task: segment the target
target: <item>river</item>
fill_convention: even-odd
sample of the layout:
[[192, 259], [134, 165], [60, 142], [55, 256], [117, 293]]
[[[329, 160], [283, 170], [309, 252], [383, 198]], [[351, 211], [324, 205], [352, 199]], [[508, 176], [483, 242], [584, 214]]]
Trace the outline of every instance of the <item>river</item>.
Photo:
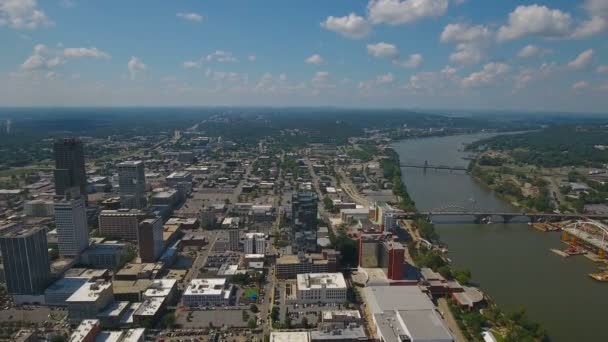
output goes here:
[[[455, 266], [469, 268], [472, 272], [474, 281], [480, 284], [482, 290], [493, 298], [504, 310], [511, 311], [524, 306], [531, 319], [543, 325], [548, 331], [552, 341], [608, 341], [608, 317], [606, 311], [608, 307], [608, 285], [593, 281], [587, 274], [595, 270], [592, 262], [581, 256], [564, 259], [551, 252], [549, 248], [563, 248], [559, 233], [545, 233], [537, 231], [522, 221], [505, 224], [498, 222], [487, 225], [472, 224], [472, 219], [463, 218], [449, 222], [435, 222], [442, 241], [448, 244], [450, 258]], [[429, 170], [402, 168], [403, 179], [419, 210], [435, 209], [453, 205], [471, 208], [511, 211], [518, 211], [512, 205], [498, 198], [489, 190], [476, 182], [467, 174], [461, 171]], [[464, 144], [491, 136], [489, 133], [397, 141], [392, 146], [399, 155], [402, 163], [425, 163], [438, 165], [465, 166], [469, 163], [462, 158], [468, 154], [461, 151]]]

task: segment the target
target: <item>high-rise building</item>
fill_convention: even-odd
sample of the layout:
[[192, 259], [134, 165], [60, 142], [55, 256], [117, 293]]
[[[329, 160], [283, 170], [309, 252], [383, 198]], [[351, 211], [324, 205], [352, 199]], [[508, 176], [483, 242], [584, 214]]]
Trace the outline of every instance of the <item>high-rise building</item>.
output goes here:
[[141, 209], [146, 207], [146, 195], [145, 190], [146, 184], [144, 163], [141, 161], [127, 161], [118, 164], [119, 189], [121, 200], [121, 205], [123, 208], [134, 209]]
[[64, 195], [66, 190], [73, 187], [78, 187], [86, 202], [86, 191], [87, 181], [84, 157], [84, 150], [82, 141], [74, 138], [67, 138], [55, 141], [54, 146], [54, 150], [55, 168], [54, 172], [55, 186], [55, 191], [57, 195]]
[[312, 252], [316, 251], [317, 245], [317, 233], [318, 227], [317, 220], [318, 198], [317, 194], [312, 192], [298, 192], [293, 194], [292, 199], [292, 227], [291, 232], [292, 252], [296, 253], [301, 251], [306, 252]]
[[239, 230], [237, 226], [233, 226], [228, 229], [229, 236], [229, 240], [228, 249], [232, 251], [237, 251], [241, 248], [239, 248], [240, 240]]
[[46, 227], [24, 228], [20, 226], [16, 226], [3, 232], [0, 236], [0, 250], [2, 257], [4, 267], [5, 279], [8, 292], [13, 295], [34, 295], [43, 294], [50, 281], [50, 265], [46, 235], [47, 231]]
[[139, 255], [141, 259], [141, 262], [148, 263], [153, 263], [161, 256], [163, 249], [163, 223], [161, 217], [154, 217], [156, 218], [145, 219], [139, 224], [138, 231], [138, 239]]
[[64, 199], [55, 202], [54, 209], [58, 240], [59, 254], [65, 257], [76, 257], [89, 246], [89, 233], [86, 212], [86, 207], [84, 199], [80, 194], [74, 194], [67, 191]]
[[137, 235], [139, 223], [144, 217], [144, 212], [138, 210], [119, 209], [121, 210], [102, 210], [98, 218], [99, 233], [104, 237], [128, 240], [137, 240]]
[[263, 233], [245, 233], [244, 250], [244, 254], [265, 254], [266, 245], [265, 236]]

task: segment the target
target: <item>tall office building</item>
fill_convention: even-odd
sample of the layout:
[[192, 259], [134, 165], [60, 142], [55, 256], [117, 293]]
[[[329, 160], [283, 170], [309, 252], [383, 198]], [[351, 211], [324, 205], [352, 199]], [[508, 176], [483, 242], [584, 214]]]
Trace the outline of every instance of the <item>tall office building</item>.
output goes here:
[[64, 199], [55, 202], [54, 209], [58, 240], [59, 254], [64, 257], [74, 257], [79, 256], [81, 252], [85, 250], [89, 244], [89, 233], [86, 212], [86, 207], [84, 199], [78, 192], [78, 188], [73, 188], [75, 192], [67, 191]]
[[228, 249], [232, 251], [237, 251], [241, 248], [239, 248], [240, 239], [239, 230], [237, 226], [233, 226], [228, 229], [229, 239]]
[[139, 223], [144, 217], [144, 212], [138, 210], [119, 209], [121, 210], [102, 210], [98, 217], [99, 232], [101, 236], [114, 239], [137, 240], [137, 236]]
[[15, 296], [27, 296], [43, 294], [51, 279], [46, 232], [46, 227], [24, 228], [19, 225], [2, 232], [0, 236], [0, 251], [2, 256], [6, 283], [8, 292]]
[[266, 246], [265, 242], [265, 235], [262, 233], [245, 233], [244, 250], [244, 254], [265, 254], [265, 250]]
[[143, 161], [127, 161], [118, 164], [119, 189], [122, 208], [133, 209], [141, 209], [146, 207], [146, 197], [145, 188], [146, 184], [145, 177], [145, 169]]
[[163, 223], [161, 217], [154, 217], [156, 218], [145, 219], [139, 224], [138, 231], [138, 241], [139, 255], [141, 259], [141, 262], [150, 263], [156, 262], [161, 255], [163, 250]]
[[86, 203], [86, 191], [87, 181], [84, 157], [84, 150], [82, 141], [74, 138], [67, 138], [55, 141], [54, 146], [54, 150], [55, 168], [54, 172], [55, 186], [55, 191], [57, 195], [64, 195], [66, 190], [73, 187], [78, 187]]
[[301, 251], [306, 252], [314, 252], [317, 248], [317, 235], [318, 225], [317, 221], [318, 197], [316, 193], [310, 192], [298, 192], [293, 194], [292, 199], [292, 227], [291, 232], [292, 252], [296, 253]]

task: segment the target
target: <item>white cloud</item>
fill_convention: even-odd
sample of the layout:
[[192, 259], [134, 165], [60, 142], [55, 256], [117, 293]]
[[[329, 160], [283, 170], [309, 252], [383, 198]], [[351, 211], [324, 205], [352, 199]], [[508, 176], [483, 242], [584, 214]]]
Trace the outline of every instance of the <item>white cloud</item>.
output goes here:
[[200, 68], [202, 65], [202, 60], [198, 60], [200, 61], [187, 61], [183, 62], [183, 68], [187, 69], [191, 69]]
[[252, 62], [256, 61], [257, 58], [256, 55], [249, 55], [248, 58], [249, 61]]
[[142, 61], [139, 57], [132, 56], [129, 61], [128, 63], [128, 67], [130, 74], [132, 80], [134, 80], [137, 74], [141, 71], [146, 71], [147, 67]]
[[348, 16], [340, 17], [328, 16], [325, 21], [320, 24], [323, 28], [337, 33], [351, 39], [359, 39], [368, 35], [371, 29], [371, 26], [366, 19], [351, 12]]
[[461, 85], [468, 88], [473, 87], [479, 87], [479, 86], [492, 84], [498, 80], [510, 70], [509, 66], [503, 63], [489, 63], [485, 64], [482, 70], [472, 73], [461, 81]]
[[312, 80], [313, 83], [321, 83], [327, 81], [329, 77], [329, 72], [323, 71], [318, 71], [320, 72], [316, 72]]
[[217, 50], [211, 54], [210, 54], [203, 58], [208, 62], [215, 61], [222, 63], [235, 62], [238, 60], [232, 55], [232, 53], [220, 50]]
[[78, 58], [110, 59], [110, 55], [94, 47], [86, 48], [65, 48], [62, 50], [50, 48], [43, 44], [39, 44], [34, 47], [33, 53], [21, 64], [20, 68], [25, 71], [46, 70], [54, 68], [64, 64], [70, 59]]
[[535, 45], [530, 44], [522, 48], [518, 53], [518, 57], [523, 58], [539, 57], [550, 53], [551, 51], [550, 50], [541, 48]]
[[554, 63], [543, 63], [540, 67], [536, 68], [525, 68], [520, 71], [515, 77], [515, 89], [521, 89], [526, 88], [529, 84], [537, 80], [543, 79], [548, 77], [556, 73], [560, 68]]
[[589, 87], [589, 86], [588, 82], [584, 81], [579, 81], [575, 83], [571, 87], [573, 91], [578, 92], [583, 90]]
[[423, 61], [423, 57], [422, 55], [417, 53], [418, 54], [411, 54], [407, 59], [403, 60], [395, 60], [394, 63], [396, 65], [407, 68], [417, 68], [421, 65]]
[[459, 77], [456, 73], [456, 69], [447, 65], [446, 67], [439, 71], [421, 72], [411, 76], [408, 83], [404, 87], [404, 89], [413, 94], [435, 94], [449, 90], [453, 90], [460, 81]]
[[395, 80], [395, 78], [393, 74], [389, 72], [389, 73], [376, 76], [374, 79], [365, 81], [360, 81], [358, 87], [361, 89], [370, 89], [376, 86], [393, 83]]
[[457, 45], [456, 51], [450, 54], [449, 58], [450, 62], [460, 65], [469, 65], [476, 64], [482, 61], [485, 57], [485, 55], [481, 48], [476, 45], [463, 43]]
[[38, 8], [37, 0], [0, 0], [0, 27], [5, 26], [17, 29], [36, 29], [40, 27], [52, 26], [53, 22], [49, 19], [43, 11]]
[[576, 70], [580, 70], [588, 68], [591, 64], [593, 59], [594, 52], [593, 49], [588, 49], [579, 54], [575, 59], [568, 63], [568, 67], [569, 67]]
[[368, 44], [367, 47], [368, 54], [378, 58], [388, 58], [393, 59], [398, 57], [399, 53], [398, 49], [395, 45], [383, 42], [380, 42], [376, 44]]
[[547, 7], [534, 4], [527, 6], [518, 6], [509, 16], [508, 24], [500, 28], [497, 35], [498, 39], [502, 41], [518, 39], [527, 36], [535, 36], [551, 38], [554, 37], [565, 37], [570, 34], [571, 24], [572, 20], [570, 14], [556, 9], [551, 9]]
[[608, 73], [608, 65], [601, 65], [596, 69], [597, 73]]
[[488, 28], [482, 25], [470, 26], [471, 25], [456, 23], [458, 24], [448, 24], [444, 29], [440, 37], [440, 41], [444, 43], [457, 43], [455, 51], [449, 57], [450, 62], [459, 65], [467, 65], [476, 64], [482, 61], [485, 57], [485, 50], [492, 40], [494, 36], [494, 32]]
[[608, 28], [608, 19], [598, 16], [593, 16], [588, 20], [580, 24], [572, 34], [572, 38], [584, 38], [589, 37], [604, 31]]
[[319, 54], [314, 54], [307, 58], [306, 57], [305, 63], [309, 64], [313, 64], [317, 65], [322, 64], [324, 60], [323, 59]]
[[64, 48], [64, 56], [70, 58], [80, 58], [87, 57], [101, 59], [109, 59], [111, 55], [94, 47], [86, 48], [82, 47], [80, 48]]
[[198, 22], [202, 22], [203, 18], [203, 16], [197, 13], [193, 12], [181, 12], [176, 14], [177, 17], [188, 21]]
[[448, 43], [452, 42], [461, 43], [466, 43], [479, 42], [484, 41], [489, 39], [493, 36], [493, 32], [488, 28], [482, 25], [472, 26], [464, 24], [456, 23], [458, 24], [448, 24], [443, 30], [440, 38], [441, 42]]
[[435, 17], [442, 16], [446, 11], [448, 7], [448, 0], [371, 0], [367, 6], [370, 21], [375, 24], [380, 24], [399, 25], [413, 22], [425, 17]]

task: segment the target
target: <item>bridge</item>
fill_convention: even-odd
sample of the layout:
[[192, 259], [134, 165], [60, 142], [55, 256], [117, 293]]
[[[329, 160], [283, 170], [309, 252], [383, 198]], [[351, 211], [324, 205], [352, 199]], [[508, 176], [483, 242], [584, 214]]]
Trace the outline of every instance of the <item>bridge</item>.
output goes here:
[[456, 206], [449, 206], [432, 210], [406, 213], [405, 216], [412, 217], [422, 217], [430, 221], [435, 217], [448, 217], [469, 216], [473, 217], [475, 223], [491, 222], [493, 218], [501, 218], [504, 223], [508, 223], [515, 218], [525, 218], [532, 222], [545, 222], [571, 220], [608, 220], [608, 214], [585, 214], [585, 215], [569, 213], [542, 213], [520, 212], [511, 212], [497, 211], [478, 209], [472, 209]]
[[440, 165], [436, 165], [430, 164], [426, 160], [424, 164], [408, 163], [400, 163], [400, 167], [405, 168], [415, 168], [427, 170], [428, 169], [442, 170], [459, 171], [468, 171], [467, 167], [458, 166]]

